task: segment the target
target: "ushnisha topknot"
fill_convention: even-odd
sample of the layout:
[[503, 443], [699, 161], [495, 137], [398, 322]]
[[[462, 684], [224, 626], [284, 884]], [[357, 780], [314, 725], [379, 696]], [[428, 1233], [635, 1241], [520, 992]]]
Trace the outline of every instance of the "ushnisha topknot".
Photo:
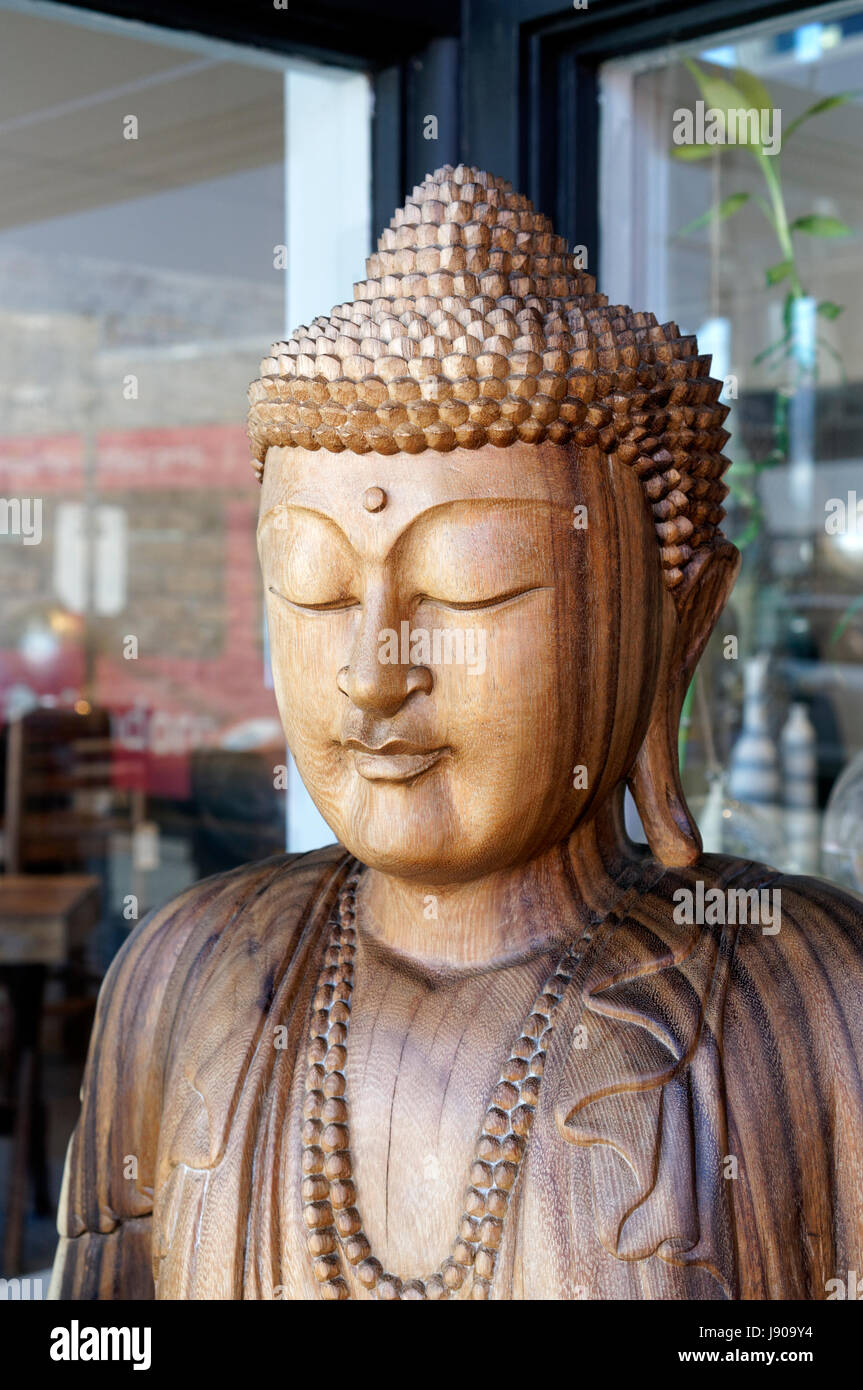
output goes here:
[[710, 356], [699, 355], [695, 336], [681, 336], [675, 323], [658, 324], [654, 315], [608, 304], [545, 217], [503, 180], [462, 164], [429, 174], [394, 217], [367, 262], [367, 279], [354, 286], [355, 298], [275, 344], [250, 389], [249, 435], [259, 479], [269, 446], [392, 454], [552, 441], [615, 456], [639, 476], [654, 517], [666, 586], [678, 590], [698, 552], [715, 545], [723, 508], [727, 408], [718, 402], [723, 383], [709, 376]]

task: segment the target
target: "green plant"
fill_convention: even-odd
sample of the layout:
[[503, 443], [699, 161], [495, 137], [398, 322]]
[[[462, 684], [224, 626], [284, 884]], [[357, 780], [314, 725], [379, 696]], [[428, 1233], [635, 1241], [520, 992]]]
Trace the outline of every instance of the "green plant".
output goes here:
[[[796, 332], [796, 303], [809, 299], [798, 266], [796, 237], [801, 235], [832, 239], [851, 235], [851, 229], [838, 218], [812, 213], [789, 219], [781, 172], [781, 153], [769, 155], [759, 139], [750, 139], [749, 127], [744, 127], [744, 138], [737, 142], [756, 162], [764, 180], [764, 193], [732, 192], [675, 233], [681, 238], [711, 223], [726, 221], [753, 200], [759, 207], [774, 233], [781, 259], [765, 269], [765, 287], [768, 291], [786, 284], [780, 337], [753, 356], [752, 366], [763, 364], [772, 372], [787, 362], [791, 375], [778, 388], [774, 405], [773, 446], [762, 459], [753, 459], [739, 452], [727, 475], [729, 489], [747, 518], [735, 542], [742, 550], [760, 534], [763, 519], [758, 484], [760, 473], [788, 459], [788, 412], [795, 388], [810, 374], [817, 378], [819, 350], [835, 358], [844, 377], [842, 359], [820, 333], [816, 337], [816, 360], [810, 363]], [[684, 63], [695, 81], [706, 105], [727, 115], [730, 110], [763, 111], [775, 109], [768, 89], [756, 76], [739, 68], [730, 77], [706, 70], [687, 58]], [[789, 124], [782, 138], [783, 145], [807, 121], [849, 101], [856, 93], [847, 92], [821, 98]], [[718, 156], [734, 146], [715, 144], [674, 145], [671, 156], [685, 163]], [[837, 319], [845, 307], [827, 299], [816, 304], [816, 314], [826, 322]]]
[[[765, 269], [765, 290], [770, 291], [785, 284], [781, 336], [754, 355], [752, 366], [764, 364], [771, 373], [786, 363], [791, 372], [777, 390], [774, 403], [773, 446], [761, 459], [752, 459], [740, 447], [726, 476], [731, 494], [741, 507], [746, 521], [734, 541], [742, 551], [762, 533], [763, 513], [758, 482], [760, 473], [787, 460], [789, 449], [789, 409], [794, 392], [805, 378], [817, 379], [819, 350], [836, 359], [844, 378], [844, 365], [830, 343], [817, 333], [814, 363], [809, 361], [796, 332], [798, 322], [797, 303], [809, 299], [799, 270], [796, 237], [800, 235], [831, 239], [849, 236], [852, 230], [840, 219], [815, 213], [789, 218], [781, 172], [781, 153], [768, 154], [760, 139], [750, 139], [750, 127], [743, 125], [744, 138], [736, 142], [755, 160], [764, 181], [764, 192], [737, 191], [726, 196], [675, 233], [682, 238], [708, 225], [726, 221], [754, 200], [775, 234], [780, 259]], [[684, 61], [707, 107], [722, 112], [727, 121], [729, 111], [769, 111], [775, 108], [767, 87], [751, 73], [737, 68], [731, 77], [704, 69], [689, 58]], [[856, 93], [845, 92], [817, 100], [788, 126], [782, 138], [783, 145], [807, 121], [848, 102]], [[682, 163], [717, 157], [734, 146], [706, 143], [672, 146], [671, 156]], [[680, 768], [684, 767], [696, 686], [693, 679], [684, 701], [679, 738]], [[817, 317], [833, 322], [844, 310], [844, 306], [827, 299], [816, 304]]]

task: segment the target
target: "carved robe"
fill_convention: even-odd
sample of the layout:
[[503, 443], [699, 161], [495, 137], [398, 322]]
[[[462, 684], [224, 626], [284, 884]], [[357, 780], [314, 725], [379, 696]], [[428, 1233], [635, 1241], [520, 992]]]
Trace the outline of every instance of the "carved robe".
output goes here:
[[[859, 989], [863, 944], [859, 904], [819, 881], [788, 878], [747, 862], [705, 855], [693, 869], [665, 869], [649, 856], [636, 863], [613, 911], [597, 915], [593, 936], [560, 1006], [528, 1146], [507, 1215], [491, 1296], [503, 1299], [826, 1298], [828, 1281], [863, 1266], [863, 1006]], [[301, 1299], [318, 1297], [302, 1215], [301, 1133], [309, 1014], [337, 893], [353, 861], [337, 846], [300, 857], [284, 856], [201, 882], [138, 926], [116, 959], [102, 989], [83, 1089], [81, 1118], [70, 1144], [59, 1223], [61, 1238], [51, 1292], [60, 1298]], [[675, 890], [708, 886], [781, 889], [781, 930], [771, 935], [756, 925], [687, 925], [674, 922]], [[428, 1270], [394, 1270], [406, 1278], [431, 1271], [449, 1251], [428, 1250]], [[476, 1095], [477, 1133], [489, 1097]]]

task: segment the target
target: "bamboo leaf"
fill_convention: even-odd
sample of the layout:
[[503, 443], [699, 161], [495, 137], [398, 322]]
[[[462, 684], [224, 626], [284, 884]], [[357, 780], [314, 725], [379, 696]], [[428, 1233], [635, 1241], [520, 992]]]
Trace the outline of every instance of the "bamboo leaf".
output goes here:
[[799, 298], [791, 291], [786, 296], [783, 305], [783, 322], [786, 334], [790, 339], [793, 332], [793, 306], [796, 298]]
[[791, 260], [784, 260], [766, 270], [766, 283], [768, 287], [774, 286], [780, 283], [787, 278], [791, 271], [793, 264]]
[[830, 636], [829, 641], [831, 645], [837, 642], [844, 632], [854, 617], [863, 607], [863, 594], [853, 599], [846, 609]]
[[734, 73], [734, 84], [744, 96], [748, 107], [758, 110], [772, 110], [773, 105], [772, 100], [764, 84], [752, 73], [744, 69], [736, 69]]
[[723, 221], [731, 217], [748, 202], [750, 195], [746, 192], [739, 192], [730, 195], [687, 224], [676, 233], [677, 237], [685, 236], [715, 220]]
[[822, 238], [837, 238], [851, 235], [851, 229], [846, 223], [835, 217], [816, 214], [812, 214], [796, 218], [790, 225], [790, 231], [800, 231], [810, 235]]
[[698, 86], [706, 105], [726, 112], [731, 109], [746, 108], [749, 104], [741, 90], [725, 77], [717, 75], [702, 68], [692, 60], [684, 58], [684, 63]]
[[759, 365], [767, 358], [788, 344], [791, 335], [787, 332], [782, 338], [766, 347], [757, 354], [753, 359], [753, 365]]
[[724, 147], [703, 144], [672, 146], [670, 153], [673, 158], [685, 162], [693, 162], [720, 153]]
[[839, 317], [844, 311], [845, 306], [836, 303], [832, 301], [822, 301], [817, 306], [817, 313], [828, 320], [832, 321]]
[[794, 120], [789, 125], [783, 134], [783, 139], [787, 140], [803, 124], [810, 119], [828, 110], [842, 105], [853, 99], [858, 93], [849, 91], [822, 98], [813, 104]]

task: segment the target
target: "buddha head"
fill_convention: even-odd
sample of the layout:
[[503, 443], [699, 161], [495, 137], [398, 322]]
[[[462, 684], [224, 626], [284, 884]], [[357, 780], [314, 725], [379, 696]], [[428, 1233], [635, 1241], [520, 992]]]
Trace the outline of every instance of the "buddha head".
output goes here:
[[721, 533], [726, 408], [694, 339], [648, 314], [610, 306], [543, 217], [505, 182], [472, 168], [447, 166], [424, 180], [385, 230], [353, 299], [274, 346], [250, 392], [250, 439], [262, 488], [259, 533], [276, 694], [289, 745], [309, 793], [339, 840], [362, 862], [384, 872], [433, 884], [466, 881], [530, 860], [606, 810], [629, 783], [652, 851], [666, 865], [691, 863], [701, 844], [681, 790], [676, 735], [685, 689], [737, 572], [738, 554]]

